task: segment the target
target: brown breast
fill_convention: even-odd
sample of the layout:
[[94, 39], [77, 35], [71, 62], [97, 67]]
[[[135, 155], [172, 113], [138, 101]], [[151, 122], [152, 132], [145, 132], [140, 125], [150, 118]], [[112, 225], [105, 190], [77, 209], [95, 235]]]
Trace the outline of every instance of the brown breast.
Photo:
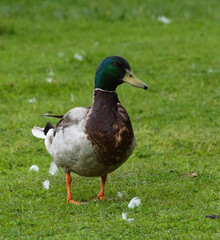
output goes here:
[[111, 91], [111, 92], [98, 89], [94, 89], [94, 95], [93, 104], [89, 114], [85, 128], [86, 133], [88, 134], [88, 138], [92, 144], [95, 148], [97, 156], [100, 162], [105, 165], [114, 169], [118, 167], [124, 162], [125, 162], [132, 152], [134, 146], [132, 145], [134, 138], [133, 130], [131, 124], [129, 117], [126, 111], [120, 103], [117, 96], [116, 92]]

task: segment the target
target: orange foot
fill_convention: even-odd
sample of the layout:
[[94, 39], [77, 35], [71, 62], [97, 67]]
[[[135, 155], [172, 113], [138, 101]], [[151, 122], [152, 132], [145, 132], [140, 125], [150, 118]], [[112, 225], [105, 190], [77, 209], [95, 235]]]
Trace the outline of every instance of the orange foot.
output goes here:
[[67, 203], [70, 203], [74, 205], [81, 205], [82, 203], [83, 202], [79, 202], [71, 199], [72, 200], [67, 201]]
[[70, 200], [66, 203], [69, 203], [74, 205], [78, 205], [89, 204], [86, 202], [80, 202], [70, 199], [72, 200]]
[[101, 177], [102, 181], [101, 182], [101, 188], [99, 193], [95, 199], [93, 200], [99, 200], [97, 199], [102, 200], [108, 199], [104, 194], [105, 184], [107, 177], [107, 175], [105, 175]]
[[110, 199], [104, 195], [98, 194], [98, 196], [93, 200], [103, 200]]
[[85, 202], [79, 202], [72, 199], [71, 191], [70, 190], [70, 186], [72, 179], [70, 173], [66, 173], [66, 179], [67, 195], [67, 203], [70, 203], [75, 205], [88, 204]]

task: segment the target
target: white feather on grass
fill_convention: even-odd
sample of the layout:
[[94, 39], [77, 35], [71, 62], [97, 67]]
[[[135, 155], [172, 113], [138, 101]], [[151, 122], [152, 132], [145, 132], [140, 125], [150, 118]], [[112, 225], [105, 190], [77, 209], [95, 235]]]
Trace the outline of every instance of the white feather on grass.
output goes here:
[[58, 56], [61, 58], [64, 57], [65, 53], [64, 55], [64, 52], [58, 52]]
[[74, 96], [71, 92], [70, 97], [71, 102], [75, 101], [74, 100]]
[[57, 165], [53, 162], [52, 162], [49, 169], [49, 173], [52, 175], [55, 175], [58, 169]]
[[128, 221], [133, 221], [135, 219], [131, 218], [127, 218], [127, 213], [122, 213], [122, 219]]
[[50, 83], [52, 82], [52, 77], [47, 77], [46, 80], [49, 84]]
[[141, 204], [141, 200], [137, 197], [133, 197], [135, 198], [132, 198], [128, 205], [128, 208], [134, 208], [135, 206], [139, 206]]
[[171, 22], [171, 20], [164, 16], [158, 16], [157, 20], [160, 22], [164, 23], [165, 24], [170, 24]]
[[42, 182], [44, 188], [48, 190], [49, 188], [49, 183], [50, 185], [49, 180], [44, 180], [46, 181]]
[[75, 59], [79, 61], [82, 61], [83, 59], [83, 58], [80, 54], [76, 53], [75, 52], [74, 57]]
[[32, 165], [29, 169], [29, 171], [39, 171], [39, 167], [36, 165]]
[[34, 97], [33, 99], [29, 99], [28, 101], [29, 103], [33, 103], [37, 102], [36, 98]]
[[117, 195], [118, 197], [122, 197], [124, 194], [124, 192], [118, 192]]

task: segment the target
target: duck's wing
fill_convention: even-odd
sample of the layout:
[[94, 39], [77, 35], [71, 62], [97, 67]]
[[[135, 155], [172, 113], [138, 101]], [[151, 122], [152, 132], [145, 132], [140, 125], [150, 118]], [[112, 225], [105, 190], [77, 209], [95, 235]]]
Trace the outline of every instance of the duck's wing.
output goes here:
[[43, 139], [45, 139], [50, 129], [53, 129], [53, 136], [55, 136], [57, 132], [68, 127], [79, 124], [81, 122], [86, 119], [87, 115], [91, 108], [92, 107], [85, 107], [87, 108], [80, 107], [76, 107], [67, 112], [65, 115], [42, 115], [45, 116], [58, 118], [62, 118], [61, 119], [57, 124], [56, 126], [55, 126], [48, 122], [44, 128], [36, 127], [35, 126], [32, 130], [32, 133], [35, 137]]
[[74, 125], [78, 125], [83, 121], [85, 121], [89, 112], [91, 108], [92, 107], [87, 107], [85, 108], [81, 107], [77, 107], [72, 109], [65, 114], [54, 128], [54, 136], [57, 135], [55, 134], [61, 130], [65, 130], [63, 129], [70, 127]]

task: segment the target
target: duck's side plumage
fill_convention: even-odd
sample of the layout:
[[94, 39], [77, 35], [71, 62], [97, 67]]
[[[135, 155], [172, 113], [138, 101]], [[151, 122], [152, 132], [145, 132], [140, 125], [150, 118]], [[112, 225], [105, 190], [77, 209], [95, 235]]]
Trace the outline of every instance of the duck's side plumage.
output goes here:
[[58, 167], [62, 167], [66, 173], [74, 172], [82, 176], [89, 176], [96, 175], [94, 171], [98, 167], [96, 163], [93, 147], [89, 141], [85, 132], [85, 127], [87, 116], [90, 110], [90, 108], [77, 107], [67, 112], [64, 116], [54, 128], [49, 130], [46, 136], [45, 141], [45, 145], [47, 149], [50, 154], [54, 159], [54, 161]]

